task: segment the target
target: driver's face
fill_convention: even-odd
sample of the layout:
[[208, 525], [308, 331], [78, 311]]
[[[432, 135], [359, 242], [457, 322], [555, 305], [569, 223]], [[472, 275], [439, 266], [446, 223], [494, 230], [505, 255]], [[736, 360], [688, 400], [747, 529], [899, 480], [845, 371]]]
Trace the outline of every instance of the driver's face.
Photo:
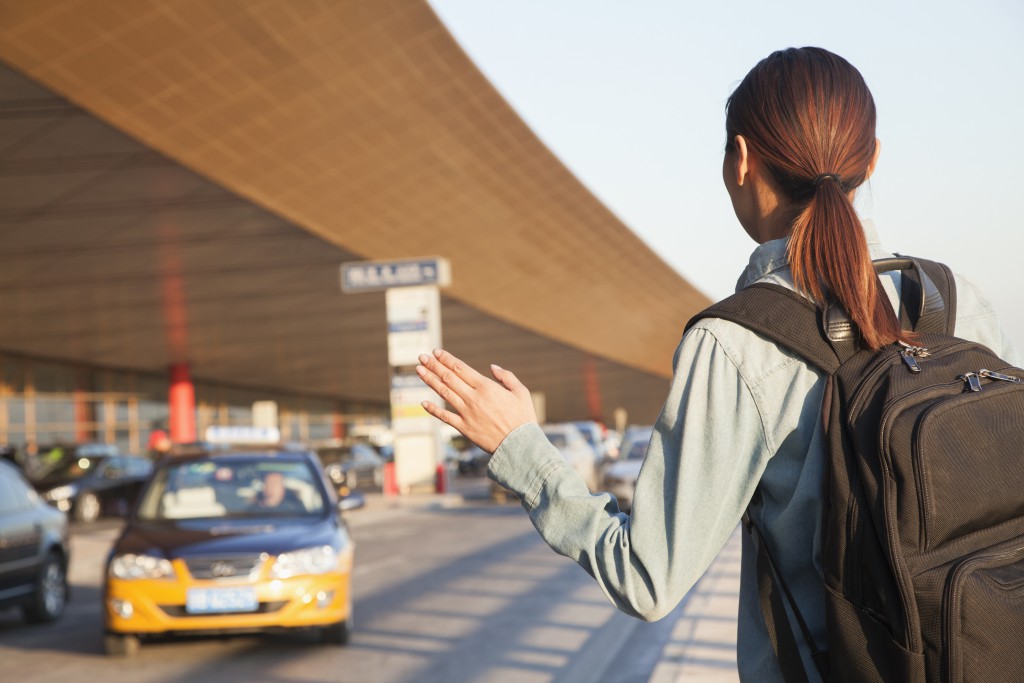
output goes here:
[[279, 472], [271, 472], [265, 475], [264, 481], [263, 500], [265, 505], [272, 506], [276, 506], [283, 500], [285, 492], [284, 479], [283, 474]]

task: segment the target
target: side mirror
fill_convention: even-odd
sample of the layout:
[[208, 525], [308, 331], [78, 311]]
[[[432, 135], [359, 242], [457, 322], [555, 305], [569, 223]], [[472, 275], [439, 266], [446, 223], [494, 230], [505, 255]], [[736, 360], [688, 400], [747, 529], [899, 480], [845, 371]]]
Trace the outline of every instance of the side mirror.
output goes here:
[[365, 496], [360, 492], [353, 492], [348, 495], [341, 497], [338, 503], [338, 507], [339, 511], [344, 512], [365, 507]]

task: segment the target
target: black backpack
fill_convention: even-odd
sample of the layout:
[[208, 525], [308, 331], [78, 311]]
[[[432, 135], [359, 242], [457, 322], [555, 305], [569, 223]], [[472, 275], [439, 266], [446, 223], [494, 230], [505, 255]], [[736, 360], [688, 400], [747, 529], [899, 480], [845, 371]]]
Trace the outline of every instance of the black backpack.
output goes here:
[[[901, 323], [917, 333], [916, 346], [894, 344], [875, 352], [858, 348], [855, 326], [838, 306], [819, 309], [801, 295], [777, 285], [757, 283], [699, 313], [687, 327], [704, 318], [721, 318], [740, 324], [793, 351], [828, 375], [822, 409], [828, 452], [822, 541], [826, 602], [827, 652], [814, 652], [814, 663], [824, 681], [977, 682], [1024, 681], [1024, 371], [1007, 365], [985, 346], [954, 337], [956, 287], [951, 272], [942, 264], [899, 257], [874, 263], [878, 272], [902, 270]], [[788, 602], [803, 638], [816, 650], [804, 620], [775, 568], [770, 549], [756, 528], [751, 528], [758, 545], [759, 597], [767, 628], [787, 682], [807, 681], [784, 600]]]

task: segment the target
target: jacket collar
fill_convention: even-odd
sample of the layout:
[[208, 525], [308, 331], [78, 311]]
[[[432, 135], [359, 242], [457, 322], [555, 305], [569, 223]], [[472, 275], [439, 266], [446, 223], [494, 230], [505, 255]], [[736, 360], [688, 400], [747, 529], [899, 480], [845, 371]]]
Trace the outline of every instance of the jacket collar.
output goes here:
[[[788, 280], [788, 243], [791, 238], [787, 237], [766, 242], [760, 245], [752, 252], [749, 262], [737, 282], [736, 292], [759, 280], [782, 271], [787, 271], [784, 275]], [[877, 232], [872, 220], [864, 219], [861, 223], [872, 259], [884, 258], [891, 255], [882, 249]]]

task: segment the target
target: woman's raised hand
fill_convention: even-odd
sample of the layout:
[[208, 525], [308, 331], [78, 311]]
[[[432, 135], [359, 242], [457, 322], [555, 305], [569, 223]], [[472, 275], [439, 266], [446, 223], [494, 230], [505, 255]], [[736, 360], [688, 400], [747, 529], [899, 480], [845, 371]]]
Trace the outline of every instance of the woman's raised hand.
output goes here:
[[416, 370], [423, 381], [455, 410], [449, 410], [425, 400], [422, 405], [433, 416], [452, 426], [474, 443], [489, 453], [493, 453], [509, 433], [525, 423], [538, 421], [529, 391], [511, 372], [496, 365], [489, 366], [494, 380], [482, 375], [448, 352], [436, 349], [432, 355], [421, 355]]

